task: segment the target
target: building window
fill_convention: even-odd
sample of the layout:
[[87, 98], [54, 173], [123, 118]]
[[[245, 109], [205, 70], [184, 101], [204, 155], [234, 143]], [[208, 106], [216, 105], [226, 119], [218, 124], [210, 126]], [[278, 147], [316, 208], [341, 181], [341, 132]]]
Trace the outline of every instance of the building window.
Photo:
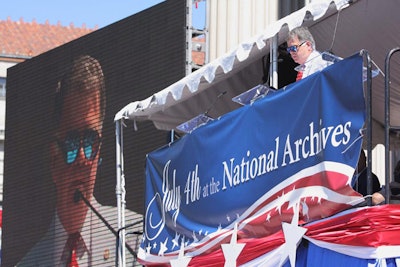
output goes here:
[[[279, 19], [284, 17], [300, 9], [305, 6], [305, 0], [282, 0], [280, 1], [279, 2]], [[308, 1], [306, 2], [310, 2], [312, 1]]]
[[6, 94], [6, 80], [5, 78], [1, 78], [0, 76], [0, 96], [1, 98], [5, 98]]

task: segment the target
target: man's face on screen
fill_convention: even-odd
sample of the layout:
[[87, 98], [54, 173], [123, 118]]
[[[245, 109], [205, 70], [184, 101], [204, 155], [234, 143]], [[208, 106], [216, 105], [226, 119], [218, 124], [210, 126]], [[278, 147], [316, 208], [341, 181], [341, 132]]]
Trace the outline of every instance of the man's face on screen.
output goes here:
[[70, 233], [79, 231], [82, 226], [85, 219], [88, 208], [82, 200], [78, 201], [73, 197], [78, 189], [88, 201], [92, 198], [97, 171], [101, 141], [100, 104], [99, 96], [97, 92], [87, 93], [83, 94], [72, 94], [65, 97], [61, 118], [56, 136], [57, 141], [53, 144], [52, 155], [53, 159], [52, 170], [52, 177], [57, 189], [57, 211], [64, 228]]

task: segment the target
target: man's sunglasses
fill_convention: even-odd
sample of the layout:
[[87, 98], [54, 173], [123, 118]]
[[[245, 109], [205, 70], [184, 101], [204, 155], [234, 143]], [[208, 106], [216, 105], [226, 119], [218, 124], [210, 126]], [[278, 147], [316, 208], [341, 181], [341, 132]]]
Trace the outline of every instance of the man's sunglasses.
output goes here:
[[96, 130], [88, 129], [83, 132], [82, 136], [79, 131], [76, 130], [68, 132], [64, 140], [57, 140], [57, 142], [64, 155], [65, 162], [68, 164], [72, 164], [76, 159], [79, 152], [80, 148], [82, 148], [86, 159], [92, 161], [94, 160], [98, 152], [100, 146], [101, 140], [99, 134]]
[[289, 47], [286, 48], [288, 49], [286, 49], [288, 53], [293, 52], [297, 52], [299, 48], [300, 47], [308, 41], [305, 41], [300, 44], [298, 45], [293, 45]]

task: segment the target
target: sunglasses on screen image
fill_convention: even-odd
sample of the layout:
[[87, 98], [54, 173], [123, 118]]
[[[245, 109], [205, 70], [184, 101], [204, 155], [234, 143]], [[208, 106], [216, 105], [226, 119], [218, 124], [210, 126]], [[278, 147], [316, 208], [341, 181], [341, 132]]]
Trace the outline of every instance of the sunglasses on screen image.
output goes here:
[[288, 49], [286, 49], [288, 53], [293, 52], [297, 52], [299, 48], [300, 47], [308, 41], [305, 41], [300, 44], [298, 45], [293, 45], [289, 47], [286, 48]]
[[78, 155], [80, 149], [82, 148], [86, 159], [90, 161], [94, 160], [98, 152], [100, 146], [101, 140], [99, 134], [96, 130], [92, 129], [86, 129], [81, 136], [79, 131], [76, 130], [68, 132], [63, 141], [57, 140], [58, 145], [62, 151], [64, 156], [65, 162], [68, 164], [72, 164], [76, 159]]

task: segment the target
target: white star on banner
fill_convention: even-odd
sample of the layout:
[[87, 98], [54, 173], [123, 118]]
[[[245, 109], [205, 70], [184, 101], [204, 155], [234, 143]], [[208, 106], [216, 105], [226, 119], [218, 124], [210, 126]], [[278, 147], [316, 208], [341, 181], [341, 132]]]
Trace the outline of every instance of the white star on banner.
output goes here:
[[266, 219], [266, 221], [270, 222], [271, 217], [270, 213], [268, 213]]
[[193, 231], [192, 235], [193, 241], [193, 242], [197, 242], [198, 240], [198, 239], [195, 232]]
[[160, 248], [158, 254], [159, 256], [163, 256], [165, 251], [167, 251], [167, 245], [166, 245], [168, 241], [168, 239], [167, 237], [164, 243], [162, 242], [160, 242]]
[[173, 250], [174, 248], [179, 246], [178, 242], [179, 242], [180, 235], [177, 233], [175, 233], [175, 237], [172, 241], [173, 246], [172, 247]]
[[299, 213], [299, 204], [294, 205], [294, 212], [291, 224], [286, 223], [282, 223], [282, 227], [285, 239], [284, 250], [283, 248], [284, 253], [281, 259], [279, 267], [280, 265], [281, 267], [289, 256], [290, 263], [292, 267], [294, 267], [296, 262], [296, 253], [297, 247], [308, 228], [298, 227]]
[[233, 233], [232, 234], [231, 240], [230, 244], [221, 244], [221, 248], [222, 248], [225, 259], [225, 263], [224, 267], [236, 267], [236, 261], [238, 256], [239, 256], [245, 245], [246, 244], [238, 244], [237, 241], [237, 224], [235, 224]]
[[146, 253], [150, 253], [151, 247], [150, 242], [146, 248]]
[[301, 201], [302, 209], [302, 215], [307, 217], [308, 219], [309, 217], [309, 213], [308, 215], [309, 209], [307, 204], [304, 200], [302, 203]]
[[174, 259], [170, 260], [171, 267], [187, 267], [189, 263], [191, 260], [191, 258], [189, 257], [184, 256], [184, 240], [182, 240], [182, 243], [180, 249], [179, 254], [177, 259]]
[[281, 196], [277, 196], [277, 202], [276, 211], [280, 212], [278, 213], [281, 214], [281, 209], [283, 204], [286, 202], [286, 198], [284, 198], [285, 195], [283, 191], [282, 190], [282, 194]]

